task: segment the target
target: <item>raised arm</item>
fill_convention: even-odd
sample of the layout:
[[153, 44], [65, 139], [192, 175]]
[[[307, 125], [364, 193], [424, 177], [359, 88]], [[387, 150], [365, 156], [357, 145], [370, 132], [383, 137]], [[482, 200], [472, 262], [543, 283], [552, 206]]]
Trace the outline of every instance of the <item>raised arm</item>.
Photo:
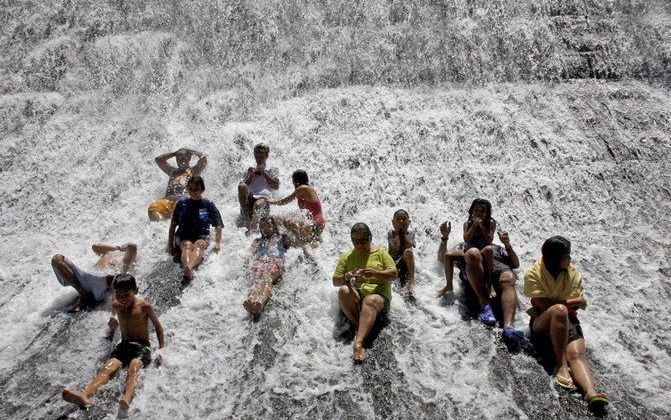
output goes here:
[[518, 256], [511, 245], [508, 232], [504, 231], [500, 231], [498, 234], [500, 240], [503, 244], [507, 252], [510, 265], [510, 268], [515, 269], [520, 267]]
[[207, 165], [207, 156], [205, 155], [201, 152], [191, 149], [185, 149], [193, 155], [198, 157], [199, 160], [196, 164], [192, 169], [193, 176], [194, 175], [201, 175], [202, 173], [205, 169]]
[[441, 264], [445, 262], [445, 255], [447, 251], [447, 242], [449, 238], [451, 231], [451, 222], [445, 221], [439, 227], [441, 235], [441, 238], [437, 256], [438, 260]]
[[144, 308], [145, 312], [151, 321], [155, 329], [159, 345], [159, 348], [163, 348], [165, 344], [164, 343], [164, 331], [162, 326], [157, 316], [152, 307], [150, 303], [146, 303], [143, 308]]
[[168, 175], [171, 175], [173, 170], [176, 169], [169, 164], [168, 161], [170, 158], [175, 157], [175, 152], [169, 152], [164, 154], [163, 154], [156, 157], [155, 160], [156, 163], [162, 171]]

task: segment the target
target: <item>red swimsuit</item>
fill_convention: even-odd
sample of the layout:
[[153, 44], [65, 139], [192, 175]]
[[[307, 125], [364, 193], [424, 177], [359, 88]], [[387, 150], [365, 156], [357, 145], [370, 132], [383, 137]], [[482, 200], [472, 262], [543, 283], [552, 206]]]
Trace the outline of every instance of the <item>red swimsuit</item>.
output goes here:
[[323, 227], [325, 223], [324, 217], [319, 199], [315, 202], [309, 202], [300, 198], [297, 198], [297, 202], [299, 209], [303, 210], [306, 209], [311, 213], [312, 219], [316, 225]]

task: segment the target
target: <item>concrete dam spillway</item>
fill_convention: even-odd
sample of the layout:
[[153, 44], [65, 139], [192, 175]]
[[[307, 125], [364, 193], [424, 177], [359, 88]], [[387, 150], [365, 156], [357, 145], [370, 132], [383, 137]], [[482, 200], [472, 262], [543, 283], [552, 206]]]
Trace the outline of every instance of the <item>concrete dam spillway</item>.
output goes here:
[[[50, 2], [3, 1], [0, 13], [0, 189], [0, 248], [5, 257], [0, 266], [0, 415], [12, 419], [116, 418], [125, 371], [102, 388], [88, 411], [63, 402], [60, 388], [83, 389], [109, 355], [113, 344], [104, 338], [110, 305], [71, 315], [63, 310], [76, 294], [57, 283], [49, 262], [54, 253], [65, 254], [84, 269], [93, 266], [92, 242], [136, 242], [141, 253], [135, 271], [142, 296], [154, 304], [166, 332], [165, 364], [145, 370], [128, 416], [140, 419], [179, 418], [441, 418], [592, 419], [580, 394], [556, 391], [543, 367], [529, 353], [510, 354], [500, 340], [500, 328], [488, 329], [464, 315], [460, 305], [444, 306], [434, 293], [445, 281], [436, 259], [441, 221], [452, 220], [453, 232], [447, 246], [457, 245], [470, 202], [478, 196], [491, 200], [498, 225], [508, 232], [521, 260], [516, 326], [527, 329], [529, 300], [522, 295], [522, 273], [539, 258], [542, 241], [558, 233], [572, 240], [574, 262], [584, 275], [588, 307], [581, 315], [589, 363], [598, 386], [611, 400], [609, 419], [662, 419], [671, 417], [667, 397], [671, 384], [671, 311], [671, 243], [665, 228], [671, 221], [671, 68], [671, 5], [664, 1], [340, 1], [188, 2], [66, 0]], [[280, 196], [291, 192], [290, 173], [304, 167], [321, 197], [327, 221], [321, 245], [313, 250], [291, 249], [287, 255], [287, 272], [258, 323], [252, 321], [241, 305], [250, 287], [247, 262], [252, 238], [234, 224], [239, 212], [236, 187], [245, 168], [253, 163], [252, 146], [261, 141], [271, 146], [270, 160], [281, 170]], [[350, 248], [349, 227], [359, 220], [370, 224], [375, 245], [384, 246], [394, 210], [408, 208], [417, 237], [417, 304], [409, 304], [395, 285], [389, 325], [380, 332], [364, 365], [351, 364], [351, 344], [338, 339], [341, 318], [331, 276], [340, 255]], [[208, 256], [190, 287], [179, 287], [180, 271], [164, 251], [168, 225], [147, 221], [147, 205], [164, 193], [166, 178], [155, 165], [154, 156], [183, 146], [201, 150], [208, 156], [205, 195], [217, 204], [225, 224], [221, 253]]]

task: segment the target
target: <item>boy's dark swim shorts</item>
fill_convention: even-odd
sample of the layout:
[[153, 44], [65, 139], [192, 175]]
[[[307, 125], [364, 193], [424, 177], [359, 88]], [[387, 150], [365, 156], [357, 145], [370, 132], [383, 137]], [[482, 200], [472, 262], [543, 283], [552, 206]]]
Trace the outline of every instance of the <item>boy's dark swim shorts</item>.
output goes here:
[[151, 363], [151, 350], [149, 342], [127, 341], [121, 341], [115, 348], [109, 357], [119, 359], [126, 367], [130, 362], [130, 361], [136, 358], [141, 359], [144, 367], [145, 367]]

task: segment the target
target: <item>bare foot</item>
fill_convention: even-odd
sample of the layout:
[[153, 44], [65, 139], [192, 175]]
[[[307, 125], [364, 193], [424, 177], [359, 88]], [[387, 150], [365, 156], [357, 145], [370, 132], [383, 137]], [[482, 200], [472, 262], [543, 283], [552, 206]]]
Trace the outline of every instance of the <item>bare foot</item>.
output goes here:
[[73, 391], [63, 387], [62, 394], [62, 398], [66, 401], [73, 404], [78, 405], [82, 407], [87, 407], [90, 405], [90, 401], [85, 394]]
[[184, 276], [192, 280], [193, 280], [195, 276], [192, 267], [191, 269], [188, 265], [184, 265], [184, 270], [183, 268], [184, 274]]
[[126, 398], [122, 398], [119, 400], [119, 404], [123, 410], [128, 411], [130, 407], [130, 402], [125, 399]]
[[490, 299], [492, 300], [496, 298], [497, 294], [494, 288], [495, 287], [490, 287], [489, 298]]
[[353, 346], [353, 359], [355, 363], [362, 363], [366, 361], [367, 360], [367, 356], [364, 350], [363, 345], [359, 343], [355, 343]]
[[255, 307], [254, 302], [250, 299], [248, 299], [243, 302], [243, 307], [251, 314], [255, 314]]
[[446, 288], [442, 288], [437, 291], [436, 294], [437, 297], [441, 297], [445, 295], [448, 291], [448, 289]]

